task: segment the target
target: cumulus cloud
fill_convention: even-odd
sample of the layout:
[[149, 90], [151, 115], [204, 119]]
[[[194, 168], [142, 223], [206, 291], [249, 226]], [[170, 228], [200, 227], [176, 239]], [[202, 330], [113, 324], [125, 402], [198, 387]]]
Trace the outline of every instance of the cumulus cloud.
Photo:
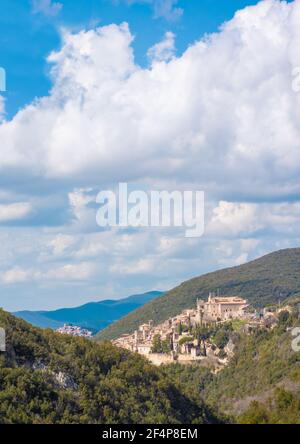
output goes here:
[[[24, 174], [39, 176], [41, 180], [71, 180], [77, 185], [113, 180], [169, 179], [175, 176], [179, 182], [195, 182], [209, 192], [243, 194], [254, 198], [259, 193], [266, 196], [295, 194], [299, 192], [300, 139], [299, 96], [291, 89], [291, 72], [299, 42], [298, 22], [294, 17], [299, 15], [300, 5], [298, 0], [292, 3], [267, 0], [241, 11], [218, 32], [190, 46], [182, 56], [158, 62], [156, 57], [151, 69], [143, 69], [135, 64], [131, 43], [133, 38], [126, 24], [118, 26], [112, 25], [76, 34], [64, 33], [62, 49], [51, 54], [53, 88], [50, 96], [41, 99], [19, 112], [12, 120], [0, 124], [0, 135], [3, 145], [0, 170], [14, 170], [22, 167]], [[173, 36], [166, 38], [170, 49]], [[2, 180], [9, 180], [6, 173]], [[154, 54], [159, 54], [158, 45]]]
[[231, 233], [236, 236], [242, 232], [252, 233], [261, 228], [261, 218], [259, 218], [259, 207], [257, 204], [245, 203], [238, 203], [221, 201], [213, 211], [213, 215], [208, 230], [213, 232], [222, 234]]
[[[38, 99], [23, 109], [11, 120], [2, 119], [0, 126], [1, 153], [0, 164], [0, 179], [1, 193], [11, 189], [25, 193], [18, 199], [14, 198], [0, 205], [0, 221], [25, 218], [31, 209], [14, 202], [31, 202], [31, 194], [56, 190], [58, 195], [65, 196], [68, 216], [60, 225], [38, 230], [34, 227], [8, 236], [0, 230], [2, 282], [55, 282], [55, 299], [58, 286], [74, 281], [78, 287], [77, 301], [97, 294], [98, 287], [111, 292], [105, 296], [130, 294], [132, 288], [144, 290], [158, 286], [163, 289], [191, 276], [223, 266], [238, 264], [269, 251], [299, 244], [300, 140], [300, 96], [292, 88], [292, 72], [295, 67], [300, 66], [299, 47], [300, 0], [289, 3], [276, 0], [266, 0], [239, 12], [217, 32], [194, 43], [180, 56], [175, 55], [174, 34], [167, 33], [164, 39], [149, 49], [150, 66], [144, 69], [136, 64], [132, 45], [133, 37], [127, 24], [106, 26], [73, 34], [63, 31], [61, 48], [49, 56], [53, 86], [49, 96]], [[165, 230], [134, 230], [97, 232], [95, 198], [99, 190], [113, 187], [120, 180], [168, 189], [202, 189], [206, 191], [207, 211], [205, 236], [200, 239], [184, 239], [181, 233]]]
[[168, 62], [169, 61], [173, 58], [175, 51], [175, 37], [174, 33], [171, 32], [167, 32], [163, 40], [155, 45], [149, 49], [147, 54], [149, 58], [152, 62], [157, 61], [159, 62], [164, 61]]
[[220, 201], [217, 206], [213, 209], [211, 218], [207, 226], [207, 232], [209, 235], [228, 236], [238, 237], [244, 234], [253, 235], [262, 230], [270, 232], [288, 232], [295, 235], [298, 231], [300, 227], [300, 202], [268, 203], [249, 203], [245, 202], [241, 203]]
[[54, 16], [58, 14], [61, 10], [63, 6], [62, 3], [58, 2], [54, 2], [51, 0], [32, 0], [32, 10], [33, 14], [41, 13], [48, 16]]

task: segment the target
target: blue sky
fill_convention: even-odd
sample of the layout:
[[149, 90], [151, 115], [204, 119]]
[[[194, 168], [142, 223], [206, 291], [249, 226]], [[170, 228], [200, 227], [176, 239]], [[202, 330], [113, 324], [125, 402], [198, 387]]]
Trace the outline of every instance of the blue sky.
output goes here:
[[[300, 245], [300, 87], [300, 54], [300, 1], [264, 0], [260, 2], [247, 0], [2, 0], [0, 19], [0, 66], [6, 69], [8, 90], [0, 95], [0, 305], [9, 310], [26, 309], [44, 309], [77, 305], [88, 301], [124, 297], [130, 294], [156, 289], [165, 290], [191, 277], [219, 268], [241, 264], [273, 250]], [[119, 182], [128, 182], [131, 187], [170, 190], [204, 190], [206, 202], [205, 234], [201, 238], [187, 239], [177, 229], [100, 230], [96, 223], [96, 196], [101, 189], [116, 189]]]

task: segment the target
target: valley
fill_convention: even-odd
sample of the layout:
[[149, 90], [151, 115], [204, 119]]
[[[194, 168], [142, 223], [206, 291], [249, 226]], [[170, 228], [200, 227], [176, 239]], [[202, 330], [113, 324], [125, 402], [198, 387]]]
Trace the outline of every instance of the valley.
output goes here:
[[[92, 338], [74, 337], [79, 332], [87, 333], [82, 327], [70, 326], [71, 332], [60, 329], [60, 334], [49, 329], [41, 329], [3, 311], [0, 312], [0, 327], [6, 331], [6, 350], [0, 354], [0, 384], [1, 390], [0, 423], [86, 423], [90, 424], [179, 423], [188, 424], [229, 423], [258, 424], [281, 423], [300, 423], [300, 352], [292, 347], [294, 329], [299, 327], [300, 299], [299, 291], [300, 249], [278, 251], [243, 266], [223, 270], [191, 280], [164, 295], [157, 294], [147, 303], [115, 323]], [[211, 282], [220, 284], [209, 288], [213, 293], [204, 293]], [[104, 336], [114, 336], [120, 331], [125, 333], [108, 340]], [[25, 404], [29, 407], [25, 410], [19, 407]]]

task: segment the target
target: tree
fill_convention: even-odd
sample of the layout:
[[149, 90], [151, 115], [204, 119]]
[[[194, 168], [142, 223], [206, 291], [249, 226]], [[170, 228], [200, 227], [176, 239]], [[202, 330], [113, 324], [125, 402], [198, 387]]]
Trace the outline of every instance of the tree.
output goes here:
[[194, 330], [194, 335], [198, 342], [198, 344], [200, 347], [202, 343], [203, 349], [203, 355], [206, 356], [206, 346], [205, 342], [209, 337], [211, 333], [209, 329], [206, 327], [200, 325], [196, 325], [195, 329]]
[[178, 343], [180, 346], [188, 342], [192, 342], [193, 341], [193, 337], [189, 336], [184, 336], [186, 337], [181, 338]]
[[278, 317], [279, 324], [282, 325], [287, 324], [288, 320], [289, 320], [290, 314], [286, 309], [285, 311], [281, 311]]
[[167, 338], [161, 342], [162, 353], [169, 353], [171, 350], [171, 342], [169, 338]]
[[183, 327], [181, 322], [180, 320], [178, 327], [178, 334], [181, 335], [182, 335], [183, 331]]
[[227, 331], [221, 330], [219, 330], [214, 337], [214, 342], [217, 347], [221, 349], [222, 349], [225, 347], [229, 340], [229, 336]]
[[152, 344], [151, 352], [154, 353], [162, 353], [163, 351], [161, 338], [162, 337], [158, 334], [154, 336]]
[[268, 412], [264, 405], [256, 401], [252, 401], [249, 408], [248, 409], [245, 413], [240, 416], [238, 422], [241, 424], [266, 424], [270, 421], [269, 420]]

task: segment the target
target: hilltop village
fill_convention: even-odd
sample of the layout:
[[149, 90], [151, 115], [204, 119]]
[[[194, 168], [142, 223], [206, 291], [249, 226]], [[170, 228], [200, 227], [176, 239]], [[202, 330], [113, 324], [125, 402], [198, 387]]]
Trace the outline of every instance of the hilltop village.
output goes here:
[[184, 310], [181, 314], [167, 320], [161, 324], [154, 326], [153, 320], [143, 324], [132, 334], [124, 335], [113, 341], [113, 345], [144, 355], [153, 363], [157, 365], [178, 362], [187, 364], [197, 362], [217, 368], [226, 365], [234, 352], [234, 343], [232, 339], [235, 329], [248, 333], [255, 329], [272, 328], [278, 321], [278, 313], [284, 309], [278, 308], [268, 308], [258, 311], [253, 309], [245, 299], [236, 296], [228, 297], [221, 297], [212, 293], [210, 293], [207, 301], [197, 300], [196, 308]]
[[61, 333], [59, 334], [64, 334], [72, 336], [79, 337], [91, 338], [92, 336], [92, 332], [86, 329], [81, 328], [80, 326], [76, 326], [71, 324], [64, 324], [64, 326], [57, 329], [56, 332]]

